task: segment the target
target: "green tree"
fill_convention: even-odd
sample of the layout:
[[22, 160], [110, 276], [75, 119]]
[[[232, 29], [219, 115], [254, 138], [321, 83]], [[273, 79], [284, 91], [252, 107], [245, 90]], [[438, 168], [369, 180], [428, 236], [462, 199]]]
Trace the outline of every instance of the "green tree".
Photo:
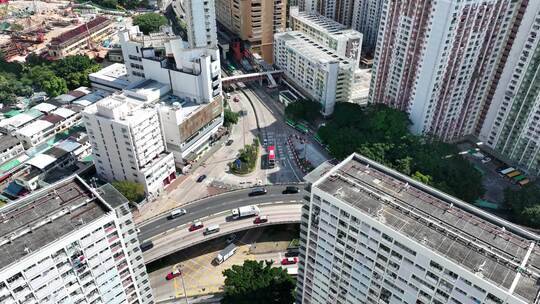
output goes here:
[[540, 188], [534, 185], [526, 186], [518, 190], [513, 190], [509, 188], [505, 189], [504, 194], [505, 205], [511, 210], [511, 215], [513, 220], [518, 223], [524, 225], [534, 228], [540, 228]]
[[162, 26], [167, 24], [167, 20], [165, 16], [157, 13], [146, 13], [138, 15], [133, 18], [133, 24], [138, 25], [140, 30], [145, 34], [148, 34], [153, 32], [157, 32], [160, 28]]
[[234, 125], [232, 124], [237, 124], [239, 119], [239, 113], [233, 111], [227, 108], [224, 111], [224, 126], [227, 127]]
[[123, 181], [114, 181], [113, 180], [112, 185], [130, 201], [133, 202], [140, 202], [145, 197], [144, 186], [141, 184], [125, 180]]
[[305, 120], [313, 124], [317, 119], [321, 117], [320, 110], [321, 112], [321, 104], [312, 101], [302, 100], [296, 101], [298, 102], [289, 103], [285, 109], [285, 114], [288, 118], [296, 120]]
[[50, 67], [58, 77], [60, 77], [66, 80], [66, 84], [69, 89], [75, 89], [81, 86], [90, 86], [90, 82], [88, 76], [90, 74], [100, 70], [101, 66], [92, 59], [84, 55], [75, 55], [71, 56], [68, 56], [60, 60], [54, 62]]
[[271, 261], [259, 261], [246, 260], [243, 265], [234, 265], [229, 269], [222, 271], [225, 278], [224, 294], [221, 304], [250, 304], [254, 303], [261, 304], [294, 303], [294, 293], [295, 281], [283, 268], [273, 267]]
[[482, 196], [485, 191], [482, 186], [482, 176], [468, 161], [459, 156], [445, 159], [444, 155], [457, 155], [459, 151], [455, 146], [413, 135], [409, 131], [410, 121], [405, 113], [379, 104], [363, 107], [350, 103], [337, 103], [329, 122], [318, 130], [318, 134], [324, 143], [328, 145], [332, 156], [339, 159], [343, 159], [352, 153], [357, 152], [367, 157], [415, 178], [463, 200], [471, 202]]
[[32, 67], [27, 71], [23, 77], [23, 82], [28, 85], [34, 87], [47, 93], [48, 96], [53, 97], [57, 96], [61, 94], [67, 93], [68, 89], [65, 80], [61, 78], [56, 76], [54, 72], [48, 67], [43, 65]]

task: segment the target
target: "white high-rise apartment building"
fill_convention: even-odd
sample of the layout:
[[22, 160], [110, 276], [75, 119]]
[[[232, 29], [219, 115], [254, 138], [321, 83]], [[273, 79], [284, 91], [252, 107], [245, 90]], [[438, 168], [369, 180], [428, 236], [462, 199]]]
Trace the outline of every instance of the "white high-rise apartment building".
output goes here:
[[290, 7], [290, 26], [292, 30], [301, 32], [313, 39], [323, 46], [331, 49], [335, 51], [337, 55], [354, 61], [358, 65], [360, 64], [361, 52], [363, 41], [362, 35], [360, 32], [347, 28], [343, 25], [333, 20], [317, 14], [299, 11], [298, 7]]
[[139, 80], [154, 80], [170, 86], [174, 94], [180, 97], [187, 98], [197, 103], [208, 103], [221, 94], [221, 75], [219, 55], [219, 51], [216, 47], [212, 48], [191, 48], [178, 37], [169, 32], [156, 33], [149, 36], [142, 34], [136, 25], [120, 32], [120, 41], [126, 68], [130, 82], [134, 83]]
[[35, 192], [24, 198], [0, 208], [0, 212], [5, 219], [0, 224], [0, 252], [0, 303], [49, 303], [53, 304], [84, 303], [92, 304], [105, 303], [153, 304], [153, 297], [133, 221], [126, 199], [115, 188], [108, 184], [97, 189], [93, 189], [77, 176], [69, 178]]
[[352, 28], [362, 33], [363, 37], [362, 49], [362, 53], [369, 56], [373, 54], [376, 46], [383, 3], [388, 0], [355, 0], [352, 15]]
[[185, 21], [187, 25], [188, 44], [190, 48], [217, 48], [217, 33], [216, 22], [215, 5], [214, 0], [185, 0], [181, 1], [173, 1], [173, 5], [182, 5], [185, 13]]
[[286, 78], [292, 82], [296, 88], [313, 100], [321, 104], [321, 113], [325, 116], [333, 114], [335, 102], [347, 102], [360, 103], [368, 97], [362, 94], [360, 82], [362, 78], [357, 62], [340, 56], [332, 49], [324, 47], [308, 36], [298, 31], [290, 31], [275, 34], [274, 41], [274, 64], [284, 71]]
[[336, 166], [325, 165], [316, 169], [305, 178], [312, 183], [310, 203], [304, 206], [301, 221], [299, 274], [297, 284], [298, 301], [304, 304], [327, 303], [343, 304], [370, 303], [429, 303], [540, 304], [540, 236], [452, 197], [359, 155], [354, 154]]
[[106, 181], [125, 180], [136, 182], [144, 185], [146, 193], [152, 196], [159, 194], [167, 184], [176, 178], [174, 158], [172, 153], [166, 152], [161, 128], [157, 111], [154, 107], [144, 105], [141, 101], [125, 95], [113, 94], [86, 108], [83, 113], [83, 118], [92, 147], [92, 154], [98, 175]]
[[479, 137], [482, 142], [496, 152], [498, 157], [517, 167], [531, 174], [536, 175], [540, 174], [540, 76], [540, 1], [533, 1], [524, 13], [523, 21], [513, 40], [513, 46], [508, 55], [508, 60], [503, 72]]
[[510, 1], [504, 0], [473, 0], [465, 1], [455, 0], [441, 1], [406, 0], [384, 2], [374, 60], [372, 83], [370, 94], [370, 102], [383, 103], [407, 112], [413, 124], [412, 132], [428, 134], [449, 141], [477, 132], [491, 98], [490, 91], [499, 67], [503, 66], [506, 57], [501, 55], [509, 43], [508, 38], [522, 17], [522, 11], [529, 1], [525, 0]]

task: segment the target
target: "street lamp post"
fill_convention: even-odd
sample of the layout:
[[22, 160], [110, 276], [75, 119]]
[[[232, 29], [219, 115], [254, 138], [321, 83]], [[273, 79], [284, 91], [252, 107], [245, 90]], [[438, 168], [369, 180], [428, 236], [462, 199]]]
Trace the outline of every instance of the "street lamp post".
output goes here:
[[179, 264], [177, 267], [177, 271], [180, 271], [180, 275], [182, 283], [182, 284], [184, 295], [185, 300], [186, 304], [189, 304], [186, 290], [185, 283], [183, 276], [183, 273], [182, 264]]

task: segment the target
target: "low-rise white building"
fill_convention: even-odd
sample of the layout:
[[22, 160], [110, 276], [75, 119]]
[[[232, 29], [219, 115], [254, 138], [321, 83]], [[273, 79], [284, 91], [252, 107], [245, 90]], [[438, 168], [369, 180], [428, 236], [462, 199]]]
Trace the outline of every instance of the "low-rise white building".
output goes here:
[[102, 90], [110, 93], [122, 90], [127, 87], [130, 83], [128, 78], [128, 74], [125, 65], [120, 63], [114, 63], [94, 73], [89, 74], [89, 79], [93, 88], [98, 90]]
[[298, 7], [290, 7], [290, 25], [292, 30], [301, 32], [313, 39], [323, 46], [331, 49], [335, 51], [337, 55], [348, 59], [354, 62], [358, 65], [360, 64], [363, 36], [360, 32], [347, 28], [346, 26], [331, 19], [318, 14], [304, 11], [299, 11]]
[[40, 119], [14, 132], [15, 136], [22, 141], [26, 149], [28, 149], [42, 142], [54, 134], [54, 123], [44, 120]]
[[83, 113], [83, 118], [92, 147], [92, 153], [97, 172], [100, 177], [107, 181], [126, 180], [143, 184], [148, 195], [156, 195], [162, 191], [164, 187], [176, 178], [173, 154], [166, 152], [163, 137], [157, 112], [155, 108], [144, 104], [140, 101], [124, 94], [114, 94], [86, 108]]
[[285, 77], [293, 83], [297, 89], [315, 101], [321, 104], [321, 113], [326, 116], [331, 115], [336, 102], [360, 102], [366, 99], [365, 92], [361, 92], [355, 89], [361, 80], [357, 63], [338, 55], [331, 49], [325, 47], [303, 33], [296, 31], [290, 31], [275, 34], [274, 43], [274, 64], [285, 72]]
[[24, 148], [19, 138], [9, 135], [0, 135], [0, 165], [20, 155], [24, 152]]
[[76, 175], [67, 179], [35, 192], [20, 200], [12, 202], [0, 209], [1, 214], [10, 219], [0, 223], [0, 283], [0, 303], [53, 303], [57, 304], [78, 303], [113, 303], [146, 304], [153, 303], [153, 297], [148, 278], [133, 219], [126, 199], [109, 184], [94, 190]]

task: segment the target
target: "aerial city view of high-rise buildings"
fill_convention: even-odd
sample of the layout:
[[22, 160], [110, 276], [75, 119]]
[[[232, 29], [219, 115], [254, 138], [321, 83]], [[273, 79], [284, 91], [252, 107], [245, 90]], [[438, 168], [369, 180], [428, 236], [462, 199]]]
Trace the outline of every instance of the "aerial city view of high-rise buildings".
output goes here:
[[540, 304], [540, 0], [0, 0], [0, 303], [147, 304], [160, 303], [293, 304]]

